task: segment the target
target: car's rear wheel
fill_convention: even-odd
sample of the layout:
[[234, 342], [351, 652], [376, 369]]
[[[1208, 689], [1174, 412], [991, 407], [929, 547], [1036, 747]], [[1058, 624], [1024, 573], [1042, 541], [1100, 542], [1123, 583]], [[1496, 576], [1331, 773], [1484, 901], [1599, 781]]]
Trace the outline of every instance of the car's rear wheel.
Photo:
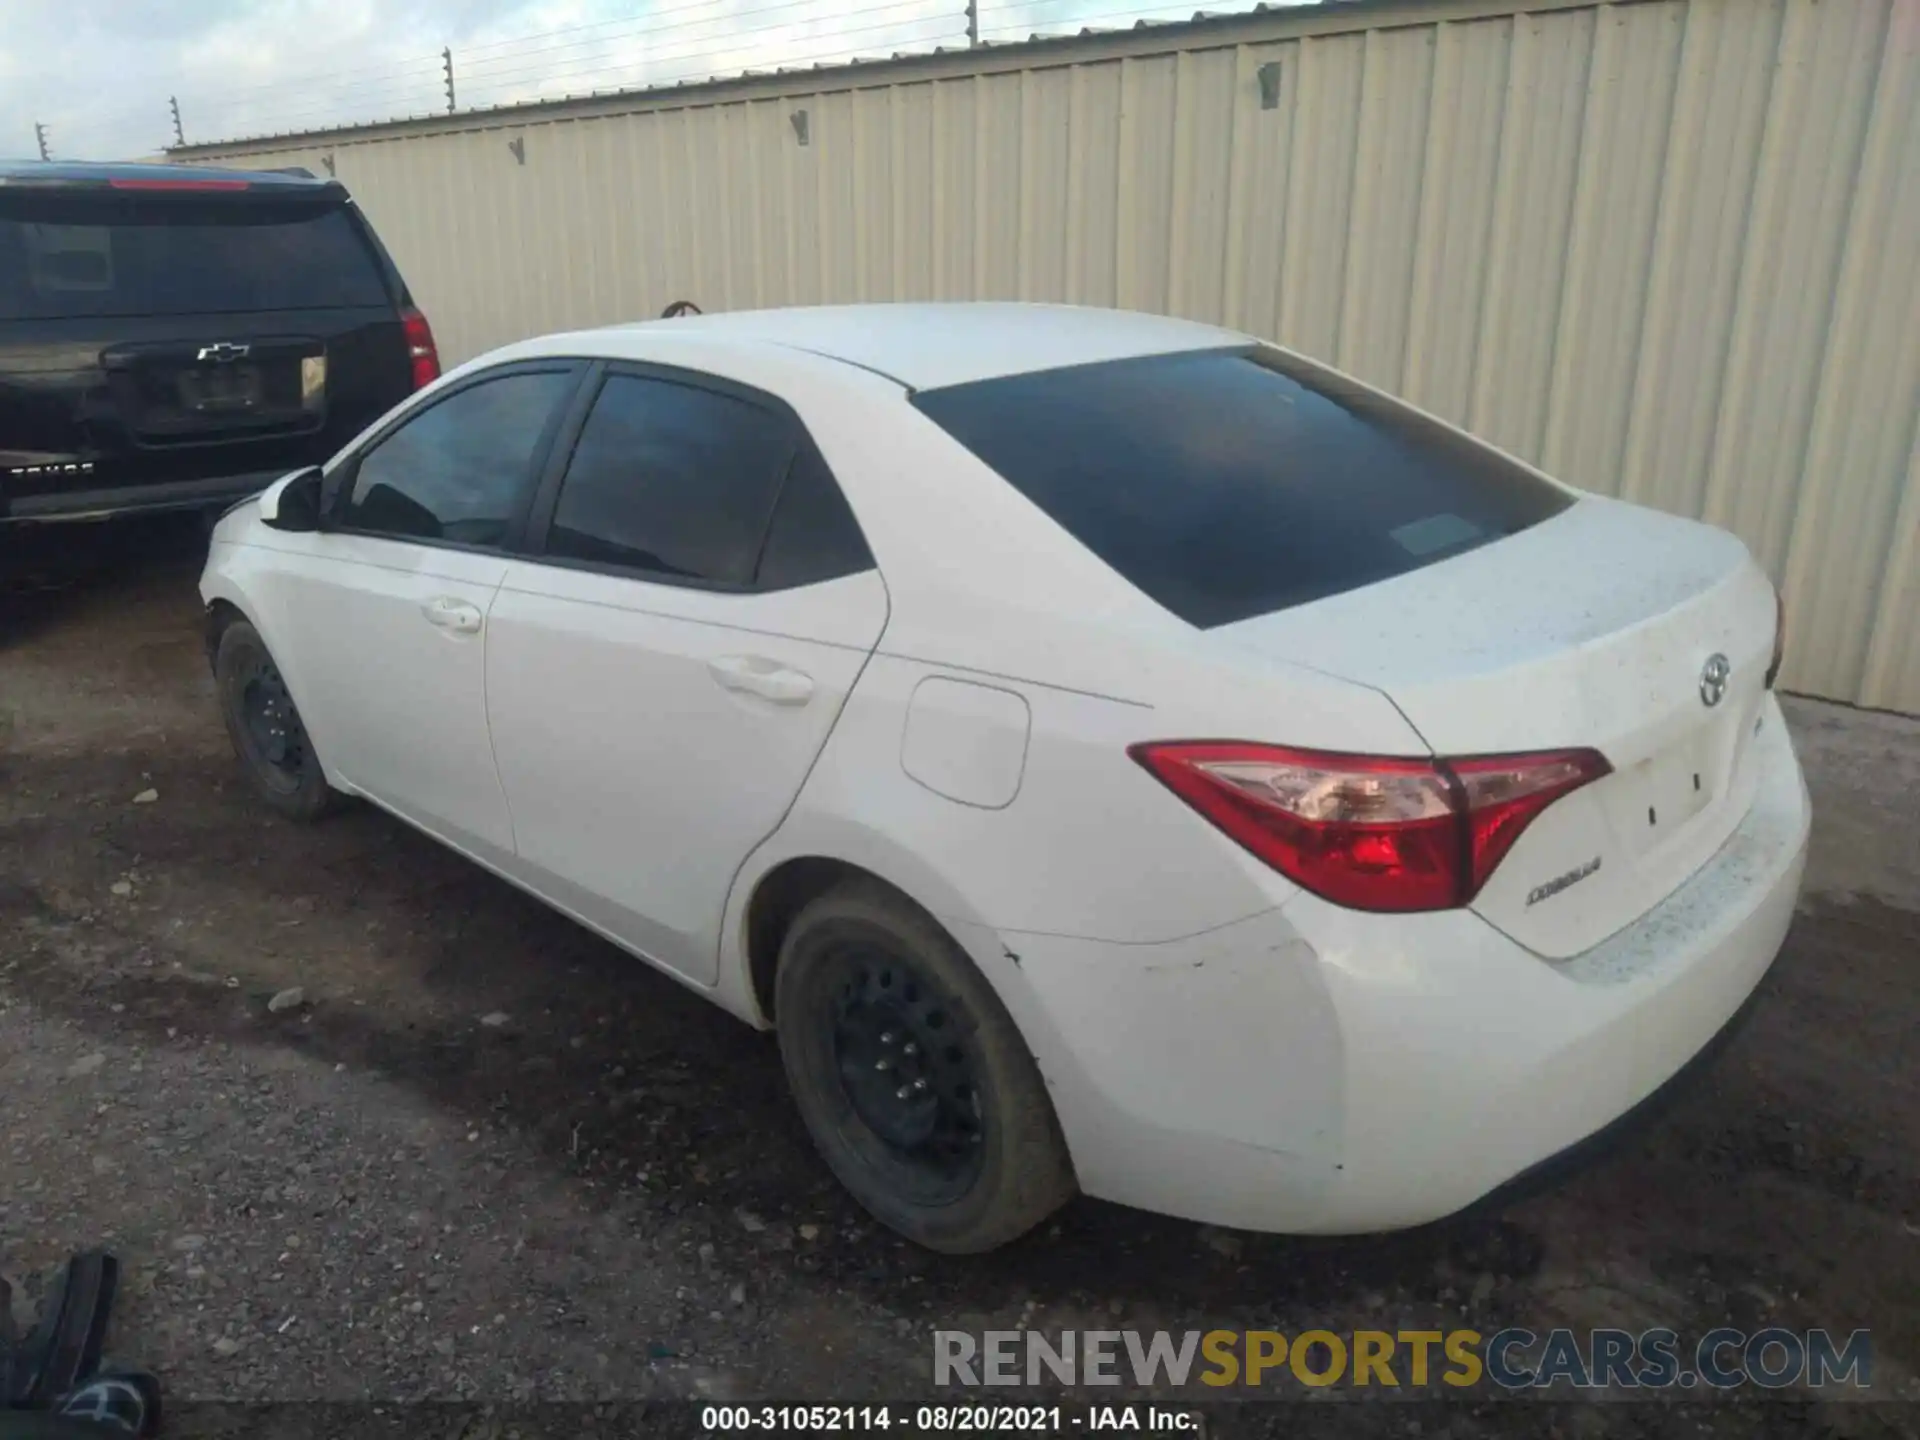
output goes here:
[[332, 808], [338, 797], [326, 782], [323, 770], [280, 671], [257, 631], [247, 621], [235, 620], [222, 632], [215, 657], [216, 684], [226, 726], [250, 782], [261, 798], [283, 815], [302, 821], [314, 820]]
[[998, 997], [954, 941], [916, 906], [878, 884], [856, 883], [837, 888], [810, 903], [793, 922], [782, 945], [775, 994], [777, 1032], [790, 1087], [815, 1143], [839, 1179], [877, 1219], [921, 1245], [952, 1254], [994, 1249], [1028, 1230], [1068, 1199], [1074, 1188], [1071, 1165], [1039, 1070]]

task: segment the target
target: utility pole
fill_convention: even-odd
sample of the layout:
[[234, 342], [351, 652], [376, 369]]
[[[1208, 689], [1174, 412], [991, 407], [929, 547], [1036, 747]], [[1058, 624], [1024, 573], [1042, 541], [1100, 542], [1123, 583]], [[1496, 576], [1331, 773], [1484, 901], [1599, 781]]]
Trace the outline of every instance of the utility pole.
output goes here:
[[170, 97], [170, 104], [172, 123], [176, 145], [185, 145], [180, 108], [176, 97]]
[[46, 128], [43, 123], [35, 122], [34, 126], [40, 161], [46, 162], [50, 159]]
[[450, 47], [443, 48], [444, 79], [447, 101], [447, 110], [449, 114], [454, 114], [456, 107], [455, 83], [452, 53]]
[[967, 0], [965, 14], [966, 18], [967, 38], [969, 48], [977, 47], [980, 43], [979, 34], [979, 0]]

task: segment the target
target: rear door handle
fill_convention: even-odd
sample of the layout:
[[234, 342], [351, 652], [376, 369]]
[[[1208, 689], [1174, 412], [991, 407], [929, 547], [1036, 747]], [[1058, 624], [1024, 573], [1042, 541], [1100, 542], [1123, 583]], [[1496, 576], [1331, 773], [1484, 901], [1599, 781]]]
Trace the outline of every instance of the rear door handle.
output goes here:
[[427, 601], [421, 608], [429, 622], [440, 628], [457, 633], [470, 634], [480, 632], [483, 619], [482, 612], [470, 603], [449, 597], [437, 597]]
[[755, 656], [728, 656], [709, 661], [710, 673], [723, 688], [736, 692], [753, 694], [776, 704], [792, 706], [805, 705], [813, 693], [814, 683], [809, 675], [769, 659]]

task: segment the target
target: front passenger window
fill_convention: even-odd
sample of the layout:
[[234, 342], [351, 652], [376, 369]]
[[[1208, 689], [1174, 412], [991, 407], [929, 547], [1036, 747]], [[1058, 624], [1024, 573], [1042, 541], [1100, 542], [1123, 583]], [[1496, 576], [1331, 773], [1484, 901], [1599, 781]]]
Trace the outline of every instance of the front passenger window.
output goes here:
[[398, 538], [447, 541], [465, 545], [492, 546], [503, 544], [512, 521], [533, 482], [532, 462], [542, 435], [573, 380], [570, 370], [510, 373], [462, 389], [409, 418], [362, 456], [340, 516], [342, 528]]

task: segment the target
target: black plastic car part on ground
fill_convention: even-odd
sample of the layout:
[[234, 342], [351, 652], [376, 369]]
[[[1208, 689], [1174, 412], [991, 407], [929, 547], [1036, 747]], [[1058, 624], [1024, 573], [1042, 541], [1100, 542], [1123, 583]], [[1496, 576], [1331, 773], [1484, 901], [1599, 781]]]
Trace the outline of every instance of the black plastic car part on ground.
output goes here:
[[76, 1440], [113, 1435], [144, 1437], [156, 1434], [161, 1422], [161, 1392], [155, 1376], [102, 1362], [121, 1270], [116, 1256], [98, 1249], [74, 1254], [46, 1288], [36, 1325], [24, 1336], [14, 1331], [10, 1285], [0, 1280], [0, 1440]]
[[137, 511], [220, 506], [259, 489], [283, 473], [325, 460], [378, 416], [439, 372], [431, 331], [371, 228], [341, 184], [304, 175], [166, 166], [0, 162], [0, 522], [85, 518]]

